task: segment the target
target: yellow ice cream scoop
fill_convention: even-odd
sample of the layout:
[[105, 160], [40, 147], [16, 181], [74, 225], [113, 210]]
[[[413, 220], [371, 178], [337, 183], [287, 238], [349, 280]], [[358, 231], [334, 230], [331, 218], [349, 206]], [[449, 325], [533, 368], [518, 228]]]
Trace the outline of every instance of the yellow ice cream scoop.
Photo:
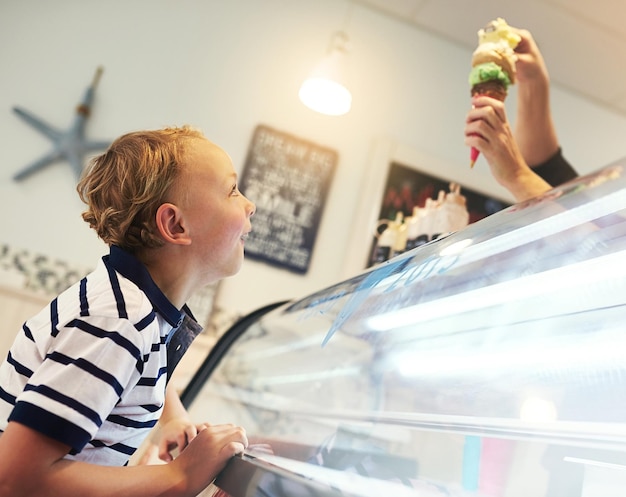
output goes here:
[[509, 26], [505, 20], [501, 18], [497, 18], [489, 23], [478, 31], [478, 45], [472, 56], [472, 66], [476, 66], [489, 62], [493, 62], [499, 65], [508, 73], [511, 84], [515, 83], [515, 69], [516, 55], [513, 49], [521, 42], [521, 37]]
[[479, 44], [486, 43], [498, 43], [505, 42], [512, 50], [518, 45], [522, 38], [517, 33], [516, 34], [503, 18], [498, 18], [491, 21], [483, 28], [478, 31]]

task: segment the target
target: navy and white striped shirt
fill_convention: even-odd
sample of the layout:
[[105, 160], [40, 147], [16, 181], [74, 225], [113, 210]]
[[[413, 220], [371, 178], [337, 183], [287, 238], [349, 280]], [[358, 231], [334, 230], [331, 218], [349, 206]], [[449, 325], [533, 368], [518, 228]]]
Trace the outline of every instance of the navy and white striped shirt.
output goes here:
[[[168, 370], [167, 344], [172, 344], [171, 336], [190, 319], [172, 304], [158, 288], [141, 262], [115, 245], [109, 256], [105, 256], [93, 272], [61, 294], [39, 313], [24, 324], [0, 369], [0, 430], [5, 430], [8, 421], [16, 421], [72, 447], [69, 458], [104, 465], [124, 465], [159, 418], [163, 407]], [[182, 348], [177, 342], [178, 358], [191, 341], [188, 334], [182, 341]], [[201, 330], [198, 325], [192, 332], [192, 339]], [[170, 356], [169, 375], [175, 365]]]

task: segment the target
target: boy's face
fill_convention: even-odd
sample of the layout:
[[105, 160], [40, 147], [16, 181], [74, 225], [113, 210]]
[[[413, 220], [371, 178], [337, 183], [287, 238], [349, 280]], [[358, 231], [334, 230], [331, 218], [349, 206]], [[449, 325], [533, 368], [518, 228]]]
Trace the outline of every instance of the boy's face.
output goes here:
[[181, 177], [182, 198], [179, 206], [182, 210], [191, 241], [190, 249], [199, 274], [206, 283], [212, 282], [237, 273], [241, 266], [244, 254], [244, 241], [251, 228], [250, 217], [254, 214], [255, 205], [239, 192], [237, 185], [237, 177], [230, 158], [222, 149], [205, 139], [194, 139], [186, 144], [186, 167]]

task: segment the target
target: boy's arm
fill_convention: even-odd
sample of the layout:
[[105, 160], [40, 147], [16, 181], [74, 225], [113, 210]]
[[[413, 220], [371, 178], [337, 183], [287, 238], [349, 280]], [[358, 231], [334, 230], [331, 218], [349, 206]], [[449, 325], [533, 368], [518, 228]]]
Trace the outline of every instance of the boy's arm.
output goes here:
[[194, 497], [210, 484], [213, 479], [231, 457], [245, 449], [248, 440], [243, 429], [230, 425], [213, 426], [203, 430], [176, 460], [168, 464], [148, 466], [122, 467], [102, 466], [62, 459], [68, 453], [69, 447], [18, 423], [10, 422], [0, 439], [0, 494], [15, 497], [40, 497], [44, 488], [46, 497], [102, 497], [106, 496], [125, 497], [147, 497], [157, 495], [164, 497]]
[[165, 424], [173, 419], [189, 419], [189, 415], [182, 402], [172, 383], [169, 383], [167, 387], [166, 386], [164, 408], [159, 421]]

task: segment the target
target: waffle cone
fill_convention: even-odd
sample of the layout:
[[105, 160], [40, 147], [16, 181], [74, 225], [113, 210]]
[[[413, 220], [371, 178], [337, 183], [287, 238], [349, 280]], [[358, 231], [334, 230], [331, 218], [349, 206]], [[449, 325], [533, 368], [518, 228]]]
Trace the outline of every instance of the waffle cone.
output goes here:
[[507, 89], [505, 85], [501, 82], [497, 80], [489, 80], [472, 86], [471, 91], [471, 96], [481, 95], [488, 96], [495, 99], [499, 100], [503, 102], [506, 98], [507, 94]]

